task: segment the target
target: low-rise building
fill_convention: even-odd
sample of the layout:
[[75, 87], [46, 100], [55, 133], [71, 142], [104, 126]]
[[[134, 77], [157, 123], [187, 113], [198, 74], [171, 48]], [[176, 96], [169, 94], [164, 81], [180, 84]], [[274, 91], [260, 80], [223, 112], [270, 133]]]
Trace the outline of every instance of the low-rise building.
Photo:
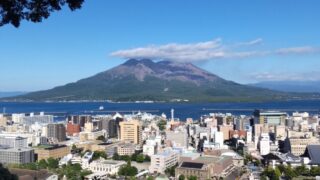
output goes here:
[[234, 169], [235, 167], [233, 163], [232, 157], [224, 156], [217, 157], [213, 157], [209, 156], [211, 157], [198, 157], [197, 159], [191, 160], [185, 160], [179, 163], [178, 167], [175, 170], [175, 175], [177, 179], [178, 179], [180, 175], [184, 175], [186, 177], [192, 176], [196, 176], [198, 180], [205, 180], [215, 178], [215, 179], [224, 178], [230, 174]]
[[47, 159], [51, 157], [56, 159], [57, 158], [61, 158], [69, 154], [70, 152], [70, 148], [65, 145], [52, 145], [54, 146], [47, 145], [48, 146], [44, 145], [40, 146], [35, 149], [35, 153], [37, 156], [37, 160]]
[[318, 138], [289, 138], [290, 148], [291, 153], [296, 156], [300, 156], [301, 155], [305, 152], [308, 145], [315, 145], [320, 144]]
[[179, 154], [178, 152], [171, 149], [167, 149], [162, 152], [151, 156], [151, 164], [149, 168], [149, 172], [152, 173], [164, 173], [166, 169], [171, 167], [177, 164], [179, 159]]
[[16, 148], [0, 147], [0, 163], [9, 164], [22, 164], [34, 162], [34, 150], [31, 148]]
[[117, 153], [121, 156], [127, 155], [130, 156], [135, 153], [136, 147], [136, 145], [129, 143], [121, 143], [123, 144], [118, 144], [117, 147]]
[[103, 173], [103, 172], [108, 174], [113, 175], [117, 174], [119, 169], [121, 166], [126, 164], [126, 162], [125, 161], [121, 161], [107, 160], [101, 158], [101, 159], [93, 161], [89, 164], [88, 169], [89, 170], [95, 173]]

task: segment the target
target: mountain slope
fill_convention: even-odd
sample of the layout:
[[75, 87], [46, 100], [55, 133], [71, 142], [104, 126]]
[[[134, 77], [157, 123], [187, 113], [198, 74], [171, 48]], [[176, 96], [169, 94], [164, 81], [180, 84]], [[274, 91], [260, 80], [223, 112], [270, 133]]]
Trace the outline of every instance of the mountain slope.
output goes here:
[[48, 101], [83, 100], [101, 100], [124, 101], [142, 101], [146, 100], [159, 101], [172, 101], [176, 99], [181, 99], [185, 100], [202, 102], [217, 101], [254, 101], [287, 99], [296, 96], [300, 97], [300, 94], [290, 94], [254, 87], [238, 84], [234, 82], [225, 80], [213, 74], [199, 68], [189, 63], [178, 63], [166, 61], [156, 62], [147, 59], [139, 60], [132, 59], [116, 67], [88, 78], [84, 79], [48, 90], [35, 92], [20, 96], [15, 97], [14, 100]]
[[257, 83], [251, 84], [249, 84], [249, 85], [257, 87], [280, 91], [287, 92], [306, 92], [311, 93], [315, 92], [319, 93], [320, 91], [320, 81], [266, 81]]

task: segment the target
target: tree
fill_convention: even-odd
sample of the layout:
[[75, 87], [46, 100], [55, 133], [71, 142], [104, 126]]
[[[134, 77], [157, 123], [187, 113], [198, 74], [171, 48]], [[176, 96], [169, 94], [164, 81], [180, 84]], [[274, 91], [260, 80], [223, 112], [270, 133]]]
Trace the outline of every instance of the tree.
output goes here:
[[93, 158], [91, 159], [95, 160], [101, 158], [99, 157], [106, 159], [107, 159], [107, 155], [106, 155], [105, 151], [94, 151]]
[[136, 161], [136, 162], [140, 163], [144, 162], [144, 155], [143, 154], [139, 154], [138, 156], [137, 154]]
[[177, 163], [176, 165], [166, 169], [165, 171], [165, 175], [166, 174], [171, 177], [174, 177], [175, 175], [175, 170], [177, 166]]
[[197, 180], [197, 177], [195, 176], [190, 176], [189, 175], [188, 180]]
[[146, 155], [145, 154], [144, 161], [148, 162], [152, 161], [151, 160], [150, 156]]
[[21, 20], [25, 20], [37, 23], [42, 21], [43, 19], [47, 19], [50, 15], [53, 12], [61, 10], [64, 5], [68, 5], [69, 9], [73, 11], [81, 8], [84, 0], [0, 0], [0, 27], [7, 24], [11, 24], [16, 27], [19, 27]]
[[99, 140], [105, 142], [106, 140], [105, 136], [101, 135], [102, 136], [98, 136], [96, 140]]
[[0, 180], [18, 180], [18, 176], [14, 174], [11, 174], [9, 170], [7, 168], [3, 167], [3, 166], [0, 162]]
[[120, 160], [120, 157], [118, 153], [114, 153], [112, 157], [113, 160]]
[[185, 180], [185, 176], [184, 175], [180, 175], [179, 178], [179, 180]]
[[59, 166], [59, 161], [58, 160], [51, 157], [47, 159], [48, 168], [51, 169], [55, 169], [59, 167], [58, 164]]
[[131, 166], [131, 161], [129, 160], [126, 165], [120, 167], [118, 173], [119, 175], [124, 176], [135, 176], [138, 172], [137, 168], [133, 166]]
[[130, 159], [132, 160], [130, 161], [136, 161], [137, 159], [138, 154], [137, 153], [133, 153], [135, 154], [132, 154]]
[[314, 176], [319, 176], [320, 174], [320, 169], [317, 165], [317, 167], [312, 166], [310, 170], [310, 175], [316, 177]]
[[299, 166], [295, 168], [295, 172], [296, 170], [297, 175], [306, 175], [306, 177], [309, 173], [309, 170], [303, 165], [304, 166]]
[[43, 159], [38, 162], [38, 167], [41, 169], [46, 169], [48, 166], [48, 162], [47, 164], [46, 160]]
[[149, 176], [148, 175], [147, 180], [153, 180], [155, 179], [151, 176]]
[[160, 131], [163, 131], [165, 129], [167, 122], [164, 120], [160, 120], [157, 125], [158, 125]]

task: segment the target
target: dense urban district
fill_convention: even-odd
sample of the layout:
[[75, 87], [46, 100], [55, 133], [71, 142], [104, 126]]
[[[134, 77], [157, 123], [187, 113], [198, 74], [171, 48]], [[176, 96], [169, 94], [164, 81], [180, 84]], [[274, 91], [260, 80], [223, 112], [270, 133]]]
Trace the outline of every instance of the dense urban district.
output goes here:
[[233, 179], [314, 179], [320, 175], [320, 166], [319, 115], [313, 114], [296, 112], [291, 114], [277, 111], [255, 110], [251, 116], [240, 115], [236, 116], [230, 113], [210, 113], [195, 119], [189, 118], [180, 120], [174, 116], [174, 108], [169, 115], [163, 114], [159, 116], [143, 112], [137, 112], [130, 114], [122, 114], [118, 113], [101, 115], [67, 115], [65, 121], [57, 121], [55, 116], [43, 112], [22, 114], [0, 114], [0, 170], [2, 179], [45, 179], [49, 180], [62, 179], [84, 179], [88, 180], [105, 179], [137, 179], [160, 180], [170, 179], [183, 180]]

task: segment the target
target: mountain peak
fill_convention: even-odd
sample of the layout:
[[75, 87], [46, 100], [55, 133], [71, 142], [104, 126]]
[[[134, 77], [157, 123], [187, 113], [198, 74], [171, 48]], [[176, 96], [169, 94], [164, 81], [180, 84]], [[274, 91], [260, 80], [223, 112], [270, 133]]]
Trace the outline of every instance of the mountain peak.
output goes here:
[[148, 59], [131, 59], [127, 60], [124, 64], [123, 62], [123, 65], [130, 66], [136, 66], [138, 64], [150, 65], [155, 64], [152, 60]]

